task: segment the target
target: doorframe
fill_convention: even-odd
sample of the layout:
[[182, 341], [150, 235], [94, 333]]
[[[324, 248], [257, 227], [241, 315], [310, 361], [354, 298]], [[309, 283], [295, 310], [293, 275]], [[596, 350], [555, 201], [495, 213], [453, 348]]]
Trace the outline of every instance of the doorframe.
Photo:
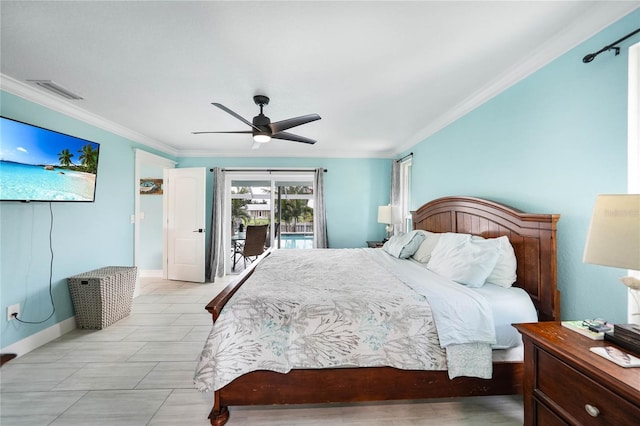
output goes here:
[[[640, 193], [640, 117], [637, 116], [640, 114], [640, 42], [629, 47], [628, 56], [629, 65], [628, 72], [628, 155], [627, 161], [628, 179], [628, 193], [632, 194], [636, 194]], [[639, 323], [638, 315], [640, 312], [640, 304], [634, 296], [633, 291], [635, 295], [639, 295], [640, 291], [637, 290], [627, 289], [627, 312], [628, 322], [633, 323]], [[640, 278], [640, 272], [629, 270], [627, 274]]]
[[[140, 254], [140, 249], [141, 213], [140, 186], [141, 172], [142, 165], [153, 165], [161, 167], [164, 169], [176, 167], [177, 162], [164, 157], [159, 156], [143, 150], [135, 148], [135, 155], [134, 188], [134, 214], [132, 217], [132, 222], [134, 225], [134, 265], [139, 268]], [[166, 198], [163, 194], [163, 217], [166, 211]], [[134, 294], [135, 298], [139, 293], [139, 285], [137, 282]], [[166, 277], [165, 263], [163, 260], [163, 276]]]

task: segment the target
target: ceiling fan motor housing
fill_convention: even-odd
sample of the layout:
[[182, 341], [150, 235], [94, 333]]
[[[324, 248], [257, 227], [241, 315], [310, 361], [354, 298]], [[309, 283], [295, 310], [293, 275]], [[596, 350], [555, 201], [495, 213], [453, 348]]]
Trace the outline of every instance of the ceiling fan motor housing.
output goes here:
[[263, 134], [271, 137], [272, 131], [269, 125], [271, 124], [269, 117], [265, 116], [262, 109], [264, 105], [268, 105], [269, 101], [269, 97], [262, 95], [255, 95], [253, 99], [256, 104], [260, 106], [260, 114], [254, 117], [252, 121], [254, 126], [260, 128], [262, 132], [258, 132], [255, 128], [253, 134], [254, 136]]
[[[270, 121], [269, 117], [268, 117], [261, 113], [253, 118], [253, 126], [260, 128], [264, 134], [272, 135], [272, 131], [269, 125]], [[254, 130], [253, 134], [256, 135], [261, 133], [254, 129]]]
[[253, 97], [255, 104], [256, 104], [260, 106], [267, 105], [269, 104], [269, 97], [262, 95], [256, 95]]

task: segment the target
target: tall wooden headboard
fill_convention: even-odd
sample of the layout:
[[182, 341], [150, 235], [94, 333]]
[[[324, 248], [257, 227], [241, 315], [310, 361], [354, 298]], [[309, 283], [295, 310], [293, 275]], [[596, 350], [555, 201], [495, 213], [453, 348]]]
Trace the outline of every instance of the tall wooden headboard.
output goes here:
[[537, 310], [540, 321], [560, 321], [560, 295], [557, 286], [556, 224], [561, 215], [556, 214], [529, 214], [495, 202], [471, 197], [444, 197], [427, 203], [412, 213], [414, 229], [420, 229], [438, 233], [445, 232], [466, 233], [491, 238], [507, 235], [514, 249], [517, 260], [517, 280], [515, 285], [528, 292]]

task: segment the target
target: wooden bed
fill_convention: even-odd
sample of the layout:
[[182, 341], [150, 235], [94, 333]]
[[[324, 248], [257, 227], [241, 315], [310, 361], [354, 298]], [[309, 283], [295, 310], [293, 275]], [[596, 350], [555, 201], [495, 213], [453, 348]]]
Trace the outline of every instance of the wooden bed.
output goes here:
[[[494, 362], [492, 379], [460, 377], [450, 380], [446, 371], [413, 371], [384, 367], [293, 370], [286, 374], [267, 371], [256, 371], [243, 375], [214, 393], [214, 404], [209, 417], [212, 425], [224, 425], [229, 417], [228, 406], [353, 402], [512, 394], [522, 393], [523, 362]], [[557, 287], [556, 264], [556, 224], [560, 215], [552, 214], [528, 214], [491, 201], [466, 197], [445, 197], [425, 204], [413, 213], [413, 228], [437, 232], [451, 232], [466, 233], [491, 238], [506, 235], [512, 243], [518, 263], [516, 286], [523, 288], [531, 297], [541, 321], [559, 320], [560, 296]], [[255, 264], [205, 306], [215, 321], [225, 304], [250, 276]]]

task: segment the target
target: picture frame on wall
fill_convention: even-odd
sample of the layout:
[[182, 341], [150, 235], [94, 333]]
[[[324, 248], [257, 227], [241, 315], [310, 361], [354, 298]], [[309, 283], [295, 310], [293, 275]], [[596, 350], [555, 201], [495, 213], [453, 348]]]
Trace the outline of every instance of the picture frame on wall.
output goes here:
[[140, 181], [140, 195], [163, 195], [163, 179], [159, 178], [141, 178]]

